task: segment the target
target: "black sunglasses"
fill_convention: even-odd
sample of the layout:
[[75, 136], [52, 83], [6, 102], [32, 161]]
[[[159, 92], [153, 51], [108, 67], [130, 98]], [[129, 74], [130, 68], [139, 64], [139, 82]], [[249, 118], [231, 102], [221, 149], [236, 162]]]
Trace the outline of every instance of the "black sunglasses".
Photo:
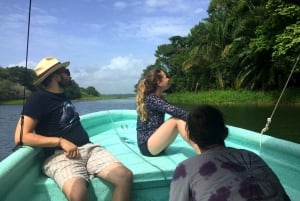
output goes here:
[[70, 72], [69, 69], [64, 68], [57, 71], [58, 74], [64, 73], [68, 75], [69, 76], [70, 76]]

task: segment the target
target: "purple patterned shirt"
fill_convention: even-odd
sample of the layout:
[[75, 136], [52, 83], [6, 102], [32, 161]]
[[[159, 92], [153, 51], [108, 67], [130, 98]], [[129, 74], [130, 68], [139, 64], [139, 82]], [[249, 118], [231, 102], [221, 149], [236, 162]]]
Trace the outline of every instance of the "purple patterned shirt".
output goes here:
[[258, 201], [290, 201], [290, 200], [276, 175], [260, 157], [254, 153], [246, 150], [230, 148], [231, 147], [216, 147], [201, 154], [188, 159], [179, 164], [175, 170], [171, 184], [170, 195], [169, 201], [251, 201], [249, 200]]
[[187, 119], [188, 112], [169, 103], [165, 100], [156, 96], [154, 93], [148, 95], [145, 99], [145, 104], [147, 111], [148, 119], [144, 122], [141, 121], [139, 116], [138, 115], [137, 122], [137, 137], [138, 145], [140, 145], [146, 142], [156, 129], [160, 127], [163, 124], [165, 116], [165, 113], [169, 114], [173, 117], [185, 120]]

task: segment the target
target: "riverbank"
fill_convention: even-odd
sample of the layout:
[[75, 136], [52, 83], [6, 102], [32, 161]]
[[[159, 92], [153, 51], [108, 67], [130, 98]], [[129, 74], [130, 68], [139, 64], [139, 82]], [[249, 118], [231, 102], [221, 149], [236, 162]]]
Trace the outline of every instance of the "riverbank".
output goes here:
[[[191, 105], [200, 104], [204, 104], [225, 105], [240, 105], [238, 104], [247, 105], [271, 105], [276, 104], [280, 97], [281, 92], [277, 91], [265, 92], [261, 91], [231, 90], [210, 90], [212, 91], [190, 92], [186, 92], [173, 94], [169, 94], [165, 96], [167, 100], [175, 104], [193, 104]], [[280, 104], [300, 104], [300, 89], [287, 89], [282, 95], [280, 100]]]
[[[200, 104], [228, 105], [236, 105], [240, 104], [247, 105], [271, 105], [276, 104], [280, 97], [281, 93], [280, 91], [272, 91], [268, 92], [262, 91], [233, 90], [209, 90], [211, 91], [187, 92], [183, 92], [171, 94], [166, 94], [165, 97], [169, 102], [176, 104], [193, 104], [191, 105]], [[280, 104], [300, 104], [300, 89], [287, 89], [282, 95], [280, 100]], [[135, 97], [135, 94], [119, 94], [115, 95], [88, 96], [86, 96], [77, 100], [73, 100], [74, 102], [85, 101], [105, 100], [116, 99], [122, 99], [126, 98]], [[0, 105], [14, 105], [23, 104], [23, 100], [12, 100], [8, 101], [0, 101]]]
[[[134, 95], [136, 94], [115, 94], [117, 95], [112, 94], [114, 95], [110, 95], [92, 96], [85, 96], [80, 99], [72, 100], [73, 102], [88, 101], [105, 100], [119, 99], [123, 99], [136, 96]], [[23, 100], [10, 100], [6, 101], [0, 101], [0, 105], [21, 105], [23, 104]]]

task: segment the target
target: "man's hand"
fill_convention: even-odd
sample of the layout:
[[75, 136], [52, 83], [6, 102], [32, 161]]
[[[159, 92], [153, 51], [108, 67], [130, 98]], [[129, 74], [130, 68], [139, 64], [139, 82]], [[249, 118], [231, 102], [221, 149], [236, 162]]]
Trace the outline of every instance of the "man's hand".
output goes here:
[[67, 158], [73, 159], [79, 157], [80, 155], [79, 151], [77, 146], [71, 142], [63, 138], [60, 138], [59, 142], [59, 146], [64, 150], [64, 153]]

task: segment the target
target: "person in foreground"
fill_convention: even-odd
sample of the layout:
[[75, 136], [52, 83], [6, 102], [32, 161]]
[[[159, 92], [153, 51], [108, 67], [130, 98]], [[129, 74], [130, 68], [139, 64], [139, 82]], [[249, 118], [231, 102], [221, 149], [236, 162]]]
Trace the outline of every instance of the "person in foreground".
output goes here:
[[252, 152], [245, 150], [226, 147], [224, 141], [228, 134], [228, 129], [225, 125], [222, 113], [214, 107], [209, 105], [200, 105], [193, 110], [189, 115], [187, 121], [187, 127], [188, 137], [199, 146], [201, 153], [182, 162], [176, 167], [171, 184], [169, 201], [176, 201], [246, 201], [255, 200], [263, 201], [288, 201], [290, 200], [279, 180], [275, 174], [271, 169], [259, 156]]
[[38, 78], [35, 84], [41, 84], [44, 88], [30, 96], [23, 108], [22, 115], [17, 125], [15, 133], [15, 144], [22, 144], [34, 147], [40, 147], [44, 148], [46, 158], [43, 164], [43, 170], [45, 174], [54, 179], [69, 201], [84, 201], [88, 200], [88, 195], [87, 191], [89, 176], [95, 176], [106, 180], [114, 185], [114, 191], [112, 197], [112, 201], [129, 201], [131, 198], [132, 172], [123, 165], [112, 155], [100, 146], [90, 142], [88, 134], [81, 125], [79, 116], [75, 109], [74, 105], [70, 102], [64, 93], [64, 88], [71, 84], [70, 72], [66, 68], [70, 62], [60, 63], [56, 58], [50, 57], [46, 57], [40, 61], [34, 70]]
[[[164, 71], [157, 69], [152, 69], [146, 73], [145, 77], [138, 82], [136, 100], [138, 117], [137, 118], [137, 136], [138, 146], [142, 154], [148, 156], [153, 156], [158, 155], [166, 149], [175, 139], [179, 133], [195, 150], [199, 154], [199, 149], [194, 143], [187, 139], [187, 134], [185, 129], [188, 112], [169, 103], [165, 100], [162, 94], [169, 86], [169, 79]], [[164, 122], [165, 113], [169, 113], [172, 117]]]

